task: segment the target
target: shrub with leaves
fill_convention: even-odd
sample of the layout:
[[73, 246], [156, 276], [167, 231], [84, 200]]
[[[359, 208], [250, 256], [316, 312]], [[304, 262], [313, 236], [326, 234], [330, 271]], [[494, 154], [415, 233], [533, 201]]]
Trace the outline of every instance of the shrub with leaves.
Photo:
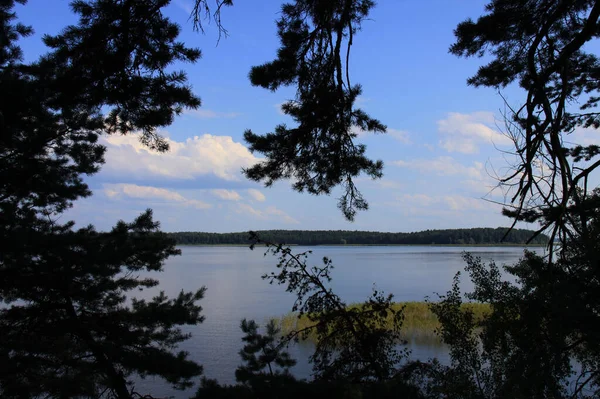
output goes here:
[[278, 343], [280, 330], [276, 326], [275, 321], [270, 321], [266, 327], [266, 331], [264, 335], [259, 333], [259, 327], [254, 320], [247, 321], [245, 318], [241, 323], [241, 329], [245, 334], [242, 339], [245, 344], [243, 348], [239, 353], [242, 360], [245, 364], [239, 367], [236, 371], [236, 381], [249, 385], [257, 391], [267, 388], [272, 388], [272, 386], [293, 379], [288, 369], [295, 365], [296, 361], [292, 359], [287, 351], [283, 350], [283, 346]]
[[[581, 398], [594, 397], [600, 392], [597, 341], [598, 333], [590, 327], [598, 317], [596, 312], [588, 306], [591, 294], [572, 273], [558, 273], [559, 268], [549, 265], [545, 259], [527, 250], [523, 258], [513, 266], [503, 266], [506, 272], [517, 277], [516, 284], [502, 279], [501, 269], [493, 262], [486, 264], [479, 258], [465, 253], [466, 268], [475, 286], [474, 291], [465, 295], [467, 299], [490, 304], [493, 310], [478, 322], [470, 311], [461, 310], [463, 295], [458, 288], [459, 276], [455, 277], [452, 289], [439, 302], [431, 304], [432, 311], [438, 316], [441, 324], [439, 334], [450, 349], [451, 365], [445, 366], [436, 363], [414, 368], [430, 397], [445, 397], [448, 393], [467, 398], [546, 397], [557, 398]], [[579, 267], [572, 257], [571, 268]], [[590, 281], [585, 285], [595, 285]]]
[[[330, 271], [333, 267], [332, 260], [323, 257], [322, 266], [309, 267], [306, 263], [310, 251], [296, 254], [287, 246], [261, 242], [256, 233], [250, 233], [254, 242], [265, 244], [268, 252], [278, 257], [277, 272], [266, 274], [262, 278], [273, 284], [287, 285], [286, 290], [297, 295], [292, 311], [298, 312], [299, 317], [306, 316], [310, 319], [311, 325], [300, 330], [293, 331], [283, 338], [285, 343], [316, 333], [317, 339], [314, 353], [310, 357], [315, 379], [360, 381], [385, 380], [393, 376], [400, 362], [409, 352], [405, 349], [398, 349], [403, 342], [399, 336], [403, 318], [402, 310], [398, 311], [393, 308], [393, 295], [385, 295], [375, 289], [370, 298], [361, 307], [349, 307], [327, 286], [331, 279]], [[391, 327], [385, 322], [391, 317], [393, 321]]]

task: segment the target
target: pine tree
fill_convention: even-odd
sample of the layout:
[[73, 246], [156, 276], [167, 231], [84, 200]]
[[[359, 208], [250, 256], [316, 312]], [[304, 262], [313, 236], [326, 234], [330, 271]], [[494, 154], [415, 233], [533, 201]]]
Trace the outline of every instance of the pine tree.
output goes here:
[[246, 170], [246, 177], [256, 181], [264, 181], [268, 187], [277, 180], [295, 178], [294, 189], [316, 195], [329, 194], [335, 186], [343, 186], [343, 193], [338, 202], [338, 206], [348, 220], [354, 220], [357, 210], [367, 210], [369, 205], [353, 182], [362, 172], [374, 179], [382, 177], [383, 161], [374, 161], [366, 157], [366, 145], [354, 143], [358, 130], [382, 133], [386, 132], [386, 126], [355, 106], [356, 100], [362, 91], [360, 84], [352, 84], [349, 72], [349, 61], [353, 37], [357, 32], [375, 4], [372, 0], [296, 0], [282, 6], [281, 17], [277, 23], [281, 46], [274, 61], [252, 68], [250, 78], [252, 84], [274, 91], [283, 86], [296, 86], [296, 99], [286, 102], [282, 107], [283, 113], [292, 117], [297, 126], [290, 128], [283, 124], [275, 127], [274, 132], [262, 136], [247, 130], [244, 136], [251, 150], [264, 154], [266, 160]]
[[441, 303], [432, 308], [441, 320], [441, 335], [451, 346], [451, 367], [434, 367], [435, 373], [443, 378], [430, 379], [438, 392], [453, 391], [457, 397], [541, 397], [564, 398], [597, 397], [600, 392], [598, 334], [600, 300], [599, 289], [600, 264], [598, 227], [600, 204], [599, 191], [591, 177], [600, 168], [599, 145], [586, 143], [570, 143], [566, 136], [578, 128], [600, 128], [598, 85], [600, 59], [585, 45], [599, 37], [600, 3], [592, 0], [574, 1], [493, 0], [486, 7], [486, 13], [474, 21], [469, 19], [458, 25], [456, 31], [457, 41], [451, 48], [452, 53], [463, 56], [492, 56], [467, 83], [499, 89], [516, 82], [526, 93], [522, 105], [510, 107], [506, 119], [507, 131], [514, 142], [514, 168], [500, 183], [509, 189], [512, 198], [503, 213], [517, 221], [540, 222], [539, 232], [550, 231], [549, 252], [544, 258], [528, 252], [517, 264], [503, 267], [507, 279], [494, 263], [486, 265], [478, 259], [466, 254], [467, 269], [475, 289], [467, 299], [490, 304], [494, 311], [479, 324], [471, 316], [458, 313], [462, 300], [457, 281]]
[[288, 370], [296, 364], [279, 340], [281, 331], [276, 325], [274, 320], [269, 321], [266, 326], [265, 334], [259, 333], [259, 327], [254, 320], [243, 319], [240, 326], [245, 335], [242, 340], [245, 344], [239, 353], [244, 364], [236, 369], [236, 380], [251, 387], [259, 396], [286, 383], [291, 383], [294, 379]]
[[73, 222], [63, 222], [59, 219], [75, 200], [92, 194], [82, 178], [98, 171], [103, 161], [104, 147], [97, 142], [100, 134], [141, 132], [142, 142], [160, 151], [168, 149], [166, 143], [156, 132], [156, 128], [168, 125], [183, 108], [197, 108], [201, 103], [187, 85], [185, 73], [166, 71], [174, 61], [194, 63], [201, 53], [176, 41], [180, 29], [161, 14], [169, 0], [96, 0], [72, 2], [72, 9], [79, 17], [79, 23], [44, 41], [50, 51], [36, 62], [24, 64], [18, 40], [33, 30], [16, 22], [15, 0], [1, 0], [0, 6], [0, 232], [0, 298], [5, 304], [0, 310], [0, 393], [3, 398], [54, 397], [99, 397], [104, 393], [123, 399], [132, 397], [127, 378], [133, 374], [158, 376], [180, 388], [187, 386], [203, 370], [183, 352], [174, 352], [177, 345], [188, 337], [178, 326], [202, 322], [201, 308], [197, 303], [203, 296], [204, 288], [169, 299], [162, 293], [148, 301], [126, 301], [126, 295], [133, 290], [149, 288], [159, 284], [154, 278], [140, 276], [161, 270], [165, 259], [179, 252], [147, 211], [131, 223], [121, 221], [109, 232], [98, 232], [91, 226], [75, 229]]
[[[476, 74], [468, 79], [468, 84], [501, 89], [515, 82], [525, 91], [524, 100], [519, 104], [507, 104], [506, 130], [515, 145], [513, 169], [500, 181], [508, 190], [511, 199], [504, 213], [515, 220], [538, 221], [542, 223], [539, 232], [549, 230], [551, 241], [572, 239], [579, 234], [587, 235], [587, 212], [573, 212], [570, 201], [577, 205], [586, 201], [589, 191], [590, 177], [600, 165], [600, 146], [590, 143], [572, 143], [564, 139], [577, 128], [600, 128], [599, 92], [598, 85], [600, 60], [585, 44], [599, 38], [600, 4], [593, 0], [564, 1], [548, 0], [493, 0], [486, 7], [486, 13], [474, 21], [469, 19], [459, 24], [455, 31], [457, 39], [450, 49], [453, 54], [468, 57], [490, 55], [490, 61], [481, 66]], [[573, 230], [576, 224], [583, 230]]]

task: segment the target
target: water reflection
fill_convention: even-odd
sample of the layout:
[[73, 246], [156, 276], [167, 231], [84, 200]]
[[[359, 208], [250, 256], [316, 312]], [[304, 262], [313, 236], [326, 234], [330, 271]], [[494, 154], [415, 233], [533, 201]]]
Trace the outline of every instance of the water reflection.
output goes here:
[[[168, 260], [164, 272], [158, 277], [161, 283], [157, 289], [141, 292], [137, 297], [150, 298], [160, 289], [172, 297], [182, 290], [194, 290], [204, 285], [208, 288], [205, 299], [201, 302], [206, 321], [198, 326], [183, 329], [193, 334], [193, 338], [183, 344], [182, 349], [190, 352], [191, 358], [203, 364], [206, 376], [224, 383], [234, 383], [234, 370], [240, 363], [238, 353], [242, 346], [239, 325], [242, 317], [264, 323], [272, 317], [286, 314], [290, 310], [295, 297], [280, 286], [270, 285], [261, 279], [261, 275], [274, 270], [277, 258], [263, 255], [264, 251], [260, 247], [252, 251], [244, 247], [182, 247], [182, 255]], [[497, 264], [513, 263], [522, 256], [523, 248], [512, 247], [320, 247], [294, 247], [295, 251], [313, 250], [309, 261], [315, 265], [325, 256], [331, 257], [335, 266], [332, 272], [334, 291], [347, 303], [364, 301], [371, 293], [373, 284], [387, 293], [394, 293], [397, 301], [421, 301], [428, 296], [435, 298], [435, 293], [446, 293], [456, 272], [465, 270], [461, 255], [463, 251], [470, 251], [485, 260], [495, 260]], [[436, 356], [443, 362], [447, 357], [447, 348], [432, 336], [413, 335], [408, 342], [412, 351], [411, 358], [425, 360]], [[135, 382], [140, 392], [152, 392], [155, 397], [188, 398], [193, 391], [175, 392], [161, 382], [149, 379]], [[310, 343], [290, 348], [290, 353], [299, 360], [294, 372], [300, 379], [311, 376], [307, 359], [311, 351]], [[464, 273], [461, 285], [462, 291], [471, 291], [472, 285]]]

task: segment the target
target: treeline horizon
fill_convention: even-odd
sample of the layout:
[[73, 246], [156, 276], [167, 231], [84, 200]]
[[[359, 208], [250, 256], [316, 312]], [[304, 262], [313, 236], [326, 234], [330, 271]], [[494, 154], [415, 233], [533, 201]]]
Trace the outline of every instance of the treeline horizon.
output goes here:
[[[428, 230], [407, 233], [397, 232], [384, 232], [351, 230], [271, 230], [255, 231], [263, 242], [280, 243], [292, 245], [487, 245], [507, 245], [511, 244], [526, 245], [546, 245], [549, 239], [546, 235], [538, 235], [528, 243], [529, 239], [534, 236], [534, 231], [525, 229], [512, 229], [507, 236], [508, 227], [498, 227], [496, 228], [472, 228]], [[251, 244], [249, 232], [214, 233], [206, 232], [167, 232], [169, 237], [175, 240], [177, 245], [234, 245]]]

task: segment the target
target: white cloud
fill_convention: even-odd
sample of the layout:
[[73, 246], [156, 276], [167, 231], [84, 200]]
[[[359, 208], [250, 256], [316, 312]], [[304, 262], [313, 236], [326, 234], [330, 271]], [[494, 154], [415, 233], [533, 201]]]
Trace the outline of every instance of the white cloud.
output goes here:
[[591, 145], [600, 145], [600, 130], [592, 128], [588, 128], [578, 127], [573, 132], [569, 134], [564, 136], [565, 143], [569, 143], [569, 144], [586, 146]]
[[355, 101], [356, 105], [360, 106], [365, 104], [371, 101], [371, 100], [372, 99], [361, 96], [358, 96]]
[[255, 209], [251, 206], [247, 204], [243, 203], [239, 203], [237, 207], [237, 213], [244, 213], [249, 214], [256, 217], [262, 217], [263, 213]]
[[438, 202], [438, 200], [431, 196], [423, 194], [405, 194], [396, 198], [397, 200], [403, 204], [419, 205], [420, 206], [426, 207]]
[[395, 181], [380, 179], [376, 180], [372, 182], [377, 186], [383, 189], [400, 189], [403, 187], [401, 183]]
[[391, 206], [400, 207], [407, 210], [410, 214], [427, 214], [427, 211], [432, 210], [447, 212], [449, 211], [455, 213], [491, 210], [495, 208], [495, 204], [480, 198], [466, 196], [453, 194], [454, 195], [438, 195], [419, 194], [407, 194], [396, 197], [396, 203], [387, 203]]
[[192, 5], [188, 2], [184, 0], [176, 0], [174, 3], [175, 5], [185, 12], [188, 16], [192, 14], [193, 10], [193, 9]]
[[391, 137], [405, 144], [411, 144], [410, 136], [408, 132], [407, 131], [388, 128], [387, 130], [387, 134]]
[[375, 179], [365, 176], [360, 176], [354, 179], [355, 183], [361, 186], [367, 186], [380, 189], [392, 190], [393, 189], [400, 189], [404, 188], [404, 185], [398, 181], [392, 180], [385, 175], [381, 178]]
[[[391, 137], [401, 142], [406, 144], [410, 144], [411, 142], [407, 132], [405, 131], [395, 129], [387, 128], [386, 133]], [[362, 138], [380, 133], [362, 129], [362, 128], [356, 125], [353, 125], [350, 129], [350, 134], [355, 134], [357, 138]]]
[[392, 162], [393, 165], [413, 169], [421, 172], [432, 173], [443, 176], [461, 175], [473, 179], [482, 179], [485, 168], [483, 164], [479, 162], [474, 162], [473, 166], [465, 166], [459, 163], [449, 156], [442, 156], [434, 159], [419, 159], [408, 161], [401, 160]]
[[207, 134], [190, 138], [182, 142], [166, 139], [170, 146], [170, 150], [165, 153], [154, 152], [140, 143], [137, 135], [114, 135], [105, 137], [101, 139], [107, 147], [106, 162], [102, 172], [119, 176], [144, 177], [165, 177], [176, 180], [191, 180], [201, 176], [212, 175], [228, 181], [242, 181], [241, 168], [251, 166], [260, 161], [243, 145], [234, 141], [230, 136], [215, 136]]
[[194, 110], [185, 110], [182, 114], [195, 117], [201, 119], [207, 119], [224, 118], [229, 119], [238, 117], [242, 114], [234, 112], [219, 112], [208, 109], [199, 108]]
[[495, 124], [494, 114], [490, 112], [476, 112], [469, 114], [456, 113], [454, 112], [448, 114], [447, 118], [437, 121], [438, 130], [443, 136], [439, 143], [440, 146], [450, 152], [471, 153], [475, 153], [479, 151], [478, 145], [483, 144], [504, 145], [508, 145], [512, 143], [510, 139], [496, 129]]
[[290, 216], [283, 211], [273, 206], [268, 207], [264, 210], [260, 210], [256, 209], [249, 205], [244, 203], [239, 203], [237, 209], [237, 213], [251, 215], [257, 218], [262, 219], [275, 219], [279, 221], [282, 221], [288, 224], [299, 224], [299, 222], [295, 219]]
[[352, 127], [351, 125], [350, 132], [351, 134], [355, 134], [356, 136], [357, 137], [362, 138], [360, 137], [365, 137], [369, 132], [359, 127], [360, 126], [353, 125]]
[[149, 186], [141, 186], [133, 184], [104, 184], [104, 194], [113, 199], [123, 196], [136, 199], [157, 199], [164, 200], [168, 202], [174, 202], [199, 209], [207, 209], [211, 207], [211, 205], [198, 200], [186, 198], [177, 192], [161, 188]]
[[478, 152], [479, 148], [473, 140], [461, 138], [456, 139], [446, 139], [440, 141], [440, 146], [449, 152], [458, 152], [468, 154], [473, 154]]
[[286, 115], [284, 112], [282, 106], [288, 101], [284, 102], [283, 102], [275, 104], [274, 106], [276, 109], [279, 115], [287, 116]]
[[486, 196], [490, 196], [492, 194], [497, 194], [496, 190], [499, 188], [498, 181], [496, 181], [491, 177], [485, 179], [470, 179], [464, 180], [460, 183], [464, 186], [471, 192]]
[[264, 212], [265, 215], [270, 216], [274, 216], [278, 218], [289, 224], [299, 224], [299, 222], [295, 219], [288, 215], [283, 211], [273, 206], [269, 206]]
[[256, 201], [260, 202], [264, 202], [266, 199], [265, 195], [261, 192], [259, 190], [253, 189], [248, 189], [247, 191], [250, 196], [251, 197]]
[[458, 195], [451, 196], [444, 196], [443, 200], [450, 209], [454, 211], [478, 210], [482, 210], [488, 208], [490, 203], [482, 199], [462, 196]]
[[211, 192], [211, 194], [221, 199], [231, 201], [236, 201], [241, 200], [241, 196], [237, 192], [233, 190], [217, 189], [213, 189], [209, 191]]

